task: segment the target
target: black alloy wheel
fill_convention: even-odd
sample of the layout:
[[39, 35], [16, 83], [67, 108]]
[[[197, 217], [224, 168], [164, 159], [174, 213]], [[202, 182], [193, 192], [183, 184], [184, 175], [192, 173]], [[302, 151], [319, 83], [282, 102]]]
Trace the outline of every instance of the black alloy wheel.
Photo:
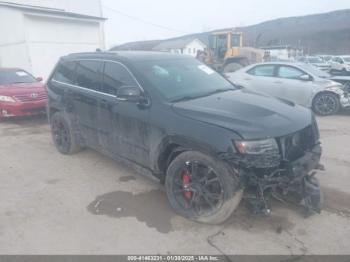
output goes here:
[[339, 99], [335, 94], [329, 93], [323, 93], [318, 95], [314, 98], [313, 105], [313, 109], [316, 113], [320, 115], [325, 116], [336, 114], [339, 110], [340, 108], [340, 104]]

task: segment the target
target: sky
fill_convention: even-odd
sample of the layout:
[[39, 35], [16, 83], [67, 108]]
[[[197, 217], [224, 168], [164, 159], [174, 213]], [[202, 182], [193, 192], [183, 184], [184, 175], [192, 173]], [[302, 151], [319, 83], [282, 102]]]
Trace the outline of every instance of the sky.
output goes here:
[[341, 9], [346, 9], [350, 8], [350, 0], [243, 0], [239, 1], [235, 0], [128, 0], [102, 0], [103, 16], [109, 19], [105, 22], [106, 48], [128, 42], [145, 40], [164, 39], [184, 35], [184, 34], [201, 32], [223, 28], [252, 25], [258, 23], [278, 18], [328, 12]]

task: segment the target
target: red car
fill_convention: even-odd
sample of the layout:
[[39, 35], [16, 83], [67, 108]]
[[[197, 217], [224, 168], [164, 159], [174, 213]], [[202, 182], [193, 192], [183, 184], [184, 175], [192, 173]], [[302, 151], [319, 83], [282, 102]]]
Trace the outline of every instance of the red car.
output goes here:
[[0, 68], [0, 120], [4, 118], [18, 116], [25, 116], [45, 113], [47, 102], [47, 92], [45, 86], [42, 82], [42, 78], [40, 77], [36, 78], [24, 70], [15, 68]]

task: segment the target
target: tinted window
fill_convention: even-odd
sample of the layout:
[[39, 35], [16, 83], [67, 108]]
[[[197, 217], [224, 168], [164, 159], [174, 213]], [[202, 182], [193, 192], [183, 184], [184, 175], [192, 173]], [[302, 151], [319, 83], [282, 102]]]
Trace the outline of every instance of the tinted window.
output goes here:
[[59, 64], [54, 74], [53, 79], [57, 80], [58, 81], [70, 84], [74, 84], [76, 62], [64, 62]]
[[22, 70], [8, 70], [6, 71], [0, 71], [0, 85], [14, 84], [17, 83], [31, 83], [36, 82], [36, 81], [34, 77], [28, 73]]
[[300, 77], [301, 76], [307, 74], [302, 71], [296, 68], [287, 66], [280, 66], [279, 69], [278, 76], [282, 78], [295, 79], [299, 79]]
[[248, 73], [257, 76], [265, 76], [272, 77], [274, 76], [274, 72], [275, 66], [273, 65], [264, 65], [260, 66], [257, 66], [252, 69], [248, 71]]
[[102, 89], [101, 91], [108, 94], [116, 95], [116, 91], [122, 86], [137, 86], [136, 82], [134, 80], [128, 71], [122, 65], [115, 63], [111, 62], [107, 62], [105, 63], [104, 74], [104, 80], [103, 84]]
[[77, 63], [76, 74], [76, 85], [93, 90], [99, 91], [100, 90], [101, 82], [100, 71], [102, 63], [103, 62], [95, 61], [81, 61]]

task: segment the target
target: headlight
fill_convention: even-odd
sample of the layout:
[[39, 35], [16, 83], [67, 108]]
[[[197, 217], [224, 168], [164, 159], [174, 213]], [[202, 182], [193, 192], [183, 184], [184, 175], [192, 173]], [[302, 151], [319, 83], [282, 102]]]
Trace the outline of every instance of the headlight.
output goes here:
[[264, 140], [244, 141], [234, 141], [234, 144], [236, 148], [239, 153], [244, 154], [259, 155], [272, 152], [277, 152], [278, 154], [279, 148], [278, 150], [278, 145], [275, 139], [271, 138], [269, 139]]
[[5, 102], [16, 102], [12, 97], [6, 96], [0, 96], [0, 101]]

